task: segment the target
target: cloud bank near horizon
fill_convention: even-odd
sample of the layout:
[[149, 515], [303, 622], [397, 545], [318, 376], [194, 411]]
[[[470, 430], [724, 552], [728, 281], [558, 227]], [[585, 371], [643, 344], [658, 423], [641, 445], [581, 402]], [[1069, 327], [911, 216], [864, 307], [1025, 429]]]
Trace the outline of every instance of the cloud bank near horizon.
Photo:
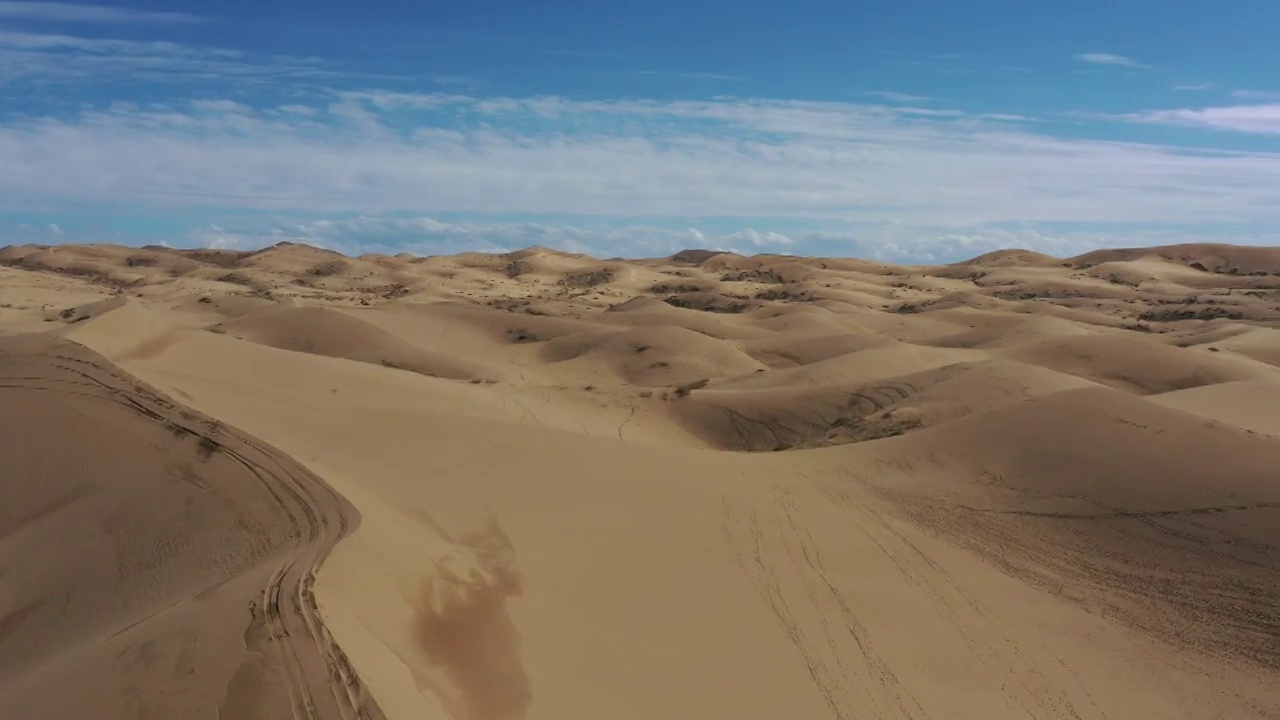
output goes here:
[[[407, 253], [418, 256], [454, 254], [468, 251], [503, 253], [538, 246], [606, 258], [659, 258], [692, 248], [732, 252], [743, 255], [772, 254], [830, 257], [854, 257], [896, 264], [924, 264], [956, 262], [1000, 249], [1023, 248], [1065, 258], [1114, 245], [1110, 232], [1024, 228], [987, 228], [977, 231], [934, 229], [887, 225], [867, 226], [842, 230], [813, 230], [784, 233], [743, 228], [730, 232], [703, 231], [693, 227], [678, 228], [638, 225], [617, 226], [536, 222], [449, 222], [426, 216], [412, 217], [361, 216], [339, 220], [291, 220], [256, 227], [209, 225], [194, 230], [175, 241], [162, 243], [172, 247], [205, 247], [236, 250], [256, 250], [283, 242], [308, 244], [349, 255]], [[1146, 231], [1125, 235], [1132, 245], [1155, 246], [1207, 241], [1206, 234], [1189, 231]], [[1280, 245], [1280, 235], [1239, 235], [1238, 242], [1255, 245]]]
[[[13, 118], [0, 125], [0, 202], [7, 211], [55, 204], [108, 204], [167, 214], [184, 208], [249, 210], [266, 213], [464, 215], [474, 222], [495, 217], [564, 216], [572, 224], [644, 225], [650, 218], [708, 228], [726, 235], [745, 227], [785, 235], [855, 235], [868, 228], [891, 227], [898, 233], [975, 235], [999, 227], [1063, 223], [1148, 226], [1252, 226], [1280, 224], [1280, 154], [1226, 151], [1052, 136], [1028, 119], [1004, 114], [975, 114], [935, 107], [725, 98], [705, 101], [587, 101], [553, 97], [517, 98], [378, 92], [338, 92], [306, 100], [261, 108], [226, 99], [143, 105], [122, 103], [55, 116]], [[1269, 132], [1274, 106], [1255, 112], [1142, 115], [1135, 122], [1213, 124], [1249, 132]]]

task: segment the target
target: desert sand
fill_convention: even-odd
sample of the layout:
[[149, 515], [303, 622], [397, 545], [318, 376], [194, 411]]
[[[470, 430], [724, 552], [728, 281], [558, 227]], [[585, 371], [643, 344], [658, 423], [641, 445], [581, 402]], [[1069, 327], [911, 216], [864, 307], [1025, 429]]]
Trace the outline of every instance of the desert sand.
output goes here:
[[286, 242], [257, 252], [104, 246], [7, 247], [0, 256], [0, 718], [278, 718], [426, 720], [775, 720], [779, 718], [1264, 718], [1280, 709], [1280, 249], [1203, 245], [1101, 251], [1068, 260], [1012, 249], [941, 267], [692, 251], [657, 260], [604, 260], [538, 248], [502, 255], [352, 257]]

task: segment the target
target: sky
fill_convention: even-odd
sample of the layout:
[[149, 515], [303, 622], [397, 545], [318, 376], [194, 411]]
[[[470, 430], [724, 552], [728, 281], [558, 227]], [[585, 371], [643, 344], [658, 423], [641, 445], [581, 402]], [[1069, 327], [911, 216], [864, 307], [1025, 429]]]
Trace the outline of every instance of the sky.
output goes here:
[[102, 5], [0, 1], [0, 244], [79, 242], [256, 248], [282, 241], [305, 242], [349, 253], [499, 251], [539, 245], [609, 257], [657, 257], [688, 247], [866, 258], [899, 262], [946, 262], [1009, 246], [1068, 256], [1096, 248], [1204, 241], [1280, 245], [1280, 8], [1275, 0], [1078, 0], [1060, 4], [1017, 0], [899, 0], [894, 3], [667, 0], [358, 2], [144, 0]]

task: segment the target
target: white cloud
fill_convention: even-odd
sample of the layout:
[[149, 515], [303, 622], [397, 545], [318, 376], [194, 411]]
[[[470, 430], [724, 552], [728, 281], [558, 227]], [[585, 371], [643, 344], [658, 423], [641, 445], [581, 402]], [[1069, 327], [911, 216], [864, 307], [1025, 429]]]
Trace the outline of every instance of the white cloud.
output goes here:
[[985, 113], [975, 116], [978, 118], [984, 120], [1007, 122], [1034, 122], [1035, 119], [1027, 116], [1007, 113]]
[[165, 41], [141, 41], [0, 30], [0, 85], [23, 80], [36, 80], [42, 82], [107, 82], [114, 81], [185, 84], [197, 81], [225, 83], [318, 81], [350, 76], [333, 69], [317, 58], [259, 54], [224, 48], [191, 46]]
[[154, 12], [107, 6], [46, 2], [20, 2], [0, 1], [0, 19], [30, 20], [62, 23], [66, 22], [81, 23], [186, 23], [201, 22], [207, 19], [200, 16], [175, 12]]
[[1195, 82], [1175, 85], [1174, 89], [1180, 91], [1201, 91], [1214, 89], [1216, 87], [1215, 83], [1209, 82]]
[[584, 59], [624, 59], [630, 57], [622, 53], [604, 51], [548, 51], [542, 55], [557, 57], [586, 58]]
[[741, 76], [708, 72], [686, 71], [660, 71], [638, 70], [634, 74], [652, 76], [666, 76], [702, 80], [730, 82], [746, 82], [748, 78]]
[[222, 99], [220, 100], [196, 100], [189, 103], [190, 107], [195, 110], [215, 113], [238, 114], [250, 114], [254, 112], [250, 106], [231, 100]]
[[1266, 91], [1243, 89], [1239, 89], [1229, 93], [1230, 97], [1247, 100], [1276, 101], [1280, 101], [1280, 91]]
[[1182, 109], [1149, 111], [1127, 115], [1129, 119], [1140, 122], [1171, 124], [1203, 127], [1212, 129], [1257, 134], [1280, 134], [1280, 102], [1275, 104], [1214, 107], [1198, 109]]
[[889, 91], [868, 91], [860, 94], [864, 96], [875, 97], [889, 102], [898, 103], [926, 103], [932, 101], [929, 97]]
[[432, 75], [427, 78], [430, 82], [443, 87], [460, 88], [470, 90], [488, 85], [488, 82], [480, 78], [464, 75]]
[[1147, 66], [1139, 63], [1127, 57], [1119, 55], [1107, 53], [1083, 53], [1076, 56], [1077, 59], [1087, 63], [1106, 66], [1116, 66], [1132, 68], [1146, 68]]
[[102, 38], [85, 38], [76, 36], [8, 31], [0, 31], [0, 47], [21, 50], [73, 50], [99, 53], [146, 54], [156, 52], [179, 53], [183, 51], [183, 47], [174, 43], [159, 41], [136, 41]]
[[307, 106], [296, 104], [282, 105], [276, 108], [277, 111], [287, 113], [309, 117], [313, 117], [319, 113], [318, 109]]
[[66, 118], [20, 119], [0, 126], [0, 206], [94, 202], [150, 207], [160, 213], [193, 206], [321, 213], [514, 214], [614, 218], [680, 218], [697, 226], [718, 217], [759, 232], [732, 240], [742, 245], [782, 242], [765, 233], [796, 226], [915, 228], [923, 237], [939, 233], [974, 236], [973, 228], [998, 224], [1065, 222], [1185, 224], [1189, 223], [1280, 223], [1280, 156], [1264, 153], [1190, 151], [1168, 147], [1047, 136], [1014, 124], [953, 111], [942, 116], [874, 105], [771, 100], [661, 101], [575, 101], [556, 97], [496, 98], [368, 92], [341, 95], [328, 105], [282, 112], [220, 102], [170, 107], [113, 106]]
[[[190, 244], [197, 247], [214, 249], [237, 250], [254, 250], [277, 242], [280, 240], [268, 240], [273, 234], [255, 236], [241, 232], [228, 231], [217, 225], [210, 226], [193, 231], [189, 234]], [[318, 241], [311, 244], [321, 245]]]
[[64, 234], [63, 230], [58, 224], [54, 223], [49, 223], [47, 226], [48, 231], [55, 236], [60, 236]]

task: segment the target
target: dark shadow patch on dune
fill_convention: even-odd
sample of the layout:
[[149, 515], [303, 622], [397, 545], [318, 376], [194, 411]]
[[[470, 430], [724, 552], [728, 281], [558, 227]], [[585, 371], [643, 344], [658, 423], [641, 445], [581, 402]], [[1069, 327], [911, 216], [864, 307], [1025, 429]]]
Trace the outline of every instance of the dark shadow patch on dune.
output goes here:
[[518, 720], [526, 715], [532, 699], [531, 687], [520, 657], [521, 636], [508, 614], [507, 601], [523, 594], [523, 581], [515, 562], [514, 547], [495, 520], [482, 531], [459, 538], [458, 547], [462, 560], [453, 557], [437, 563], [432, 574], [423, 580], [415, 620], [415, 638], [422, 652], [438, 671], [438, 677], [419, 677], [417, 681], [440, 699], [450, 716], [458, 720]]
[[312, 267], [308, 271], [309, 275], [322, 278], [342, 275], [350, 271], [351, 267], [350, 263], [344, 260], [332, 260], [320, 263]]
[[612, 281], [615, 274], [614, 270], [608, 267], [595, 270], [581, 272], [563, 278], [559, 283], [562, 287], [569, 288], [583, 289], [592, 288]]
[[686, 249], [669, 256], [669, 260], [674, 263], [689, 265], [700, 265], [712, 258], [724, 254], [722, 251], [702, 249]]
[[934, 370], [848, 389], [829, 387], [798, 394], [780, 394], [772, 389], [699, 393], [673, 407], [678, 408], [675, 417], [687, 430], [719, 449], [750, 452], [794, 450], [862, 442], [898, 436], [925, 427], [925, 420], [912, 410], [899, 408], [899, 404], [966, 372], [970, 366], [956, 364]]
[[750, 303], [742, 299], [721, 294], [705, 293], [683, 293], [667, 297], [662, 300], [673, 307], [709, 312], [729, 314], [737, 314], [745, 312], [750, 308]]
[[246, 254], [236, 251], [212, 249], [198, 249], [194, 250], [180, 251], [183, 256], [198, 263], [227, 269], [239, 267]]

